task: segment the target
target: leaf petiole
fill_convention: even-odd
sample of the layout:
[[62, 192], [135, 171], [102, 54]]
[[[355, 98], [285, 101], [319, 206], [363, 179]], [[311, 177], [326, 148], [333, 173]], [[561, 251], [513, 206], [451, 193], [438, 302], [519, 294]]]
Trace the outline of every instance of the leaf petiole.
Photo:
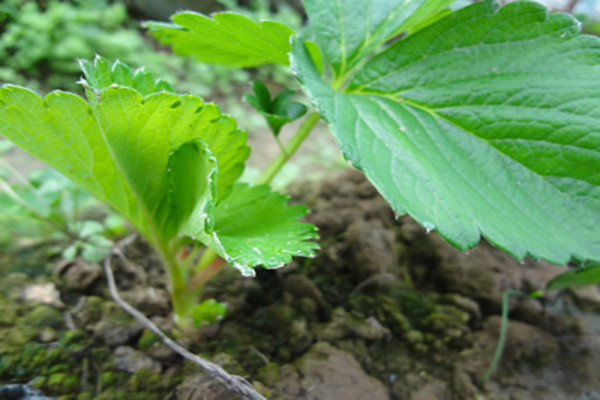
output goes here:
[[272, 180], [285, 164], [297, 150], [308, 136], [321, 117], [318, 112], [313, 112], [308, 116], [288, 143], [282, 148], [282, 152], [278, 156], [269, 166], [258, 180], [257, 184], [269, 184]]

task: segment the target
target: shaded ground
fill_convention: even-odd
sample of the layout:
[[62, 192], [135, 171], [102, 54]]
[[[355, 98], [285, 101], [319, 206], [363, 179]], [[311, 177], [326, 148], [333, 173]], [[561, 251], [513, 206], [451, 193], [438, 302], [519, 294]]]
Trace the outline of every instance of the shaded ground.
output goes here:
[[[499, 331], [501, 294], [507, 288], [530, 291], [540, 288], [563, 269], [543, 262], [518, 262], [485, 243], [468, 253], [460, 253], [407, 218], [397, 219], [372, 187], [357, 172], [347, 171], [320, 184], [304, 183], [290, 189], [295, 199], [313, 209], [308, 219], [320, 227], [322, 250], [316, 259], [298, 259], [285, 269], [259, 272], [257, 279], [243, 279], [231, 268], [217, 277], [206, 292], [229, 304], [228, 316], [222, 323], [205, 327], [195, 335], [178, 338], [183, 344], [236, 374], [245, 376], [269, 399], [405, 399], [416, 400], [491, 399], [600, 399], [600, 294], [595, 286], [571, 294], [559, 292], [540, 300], [515, 300], [511, 305], [511, 318], [505, 352], [499, 369], [482, 388], [476, 385], [492, 358]], [[47, 261], [43, 248], [26, 247], [17, 259], [4, 252], [0, 266], [10, 272], [0, 282], [0, 383], [29, 383], [46, 395], [66, 399], [235, 399], [192, 365], [185, 363], [109, 300], [99, 265], [81, 263], [56, 265]], [[162, 269], [141, 241], [127, 248], [127, 256], [140, 268], [119, 264], [114, 266], [122, 295], [166, 330], [173, 331]], [[49, 274], [54, 269], [54, 280], [61, 293], [57, 298], [52, 285], [34, 286], [34, 298], [44, 297], [53, 304], [45, 305], [24, 301], [24, 287], [46, 283], [47, 276], [32, 277], [16, 271], [35, 271], [14, 265], [16, 259]]]

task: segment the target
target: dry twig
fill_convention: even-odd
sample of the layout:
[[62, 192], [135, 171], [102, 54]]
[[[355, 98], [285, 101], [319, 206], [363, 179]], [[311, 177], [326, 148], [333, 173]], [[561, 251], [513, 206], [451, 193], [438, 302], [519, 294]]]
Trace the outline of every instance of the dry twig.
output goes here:
[[[263, 396], [256, 392], [252, 385], [242, 377], [228, 374], [223, 368], [204, 359], [190, 352], [186, 349], [170, 338], [164, 333], [149, 319], [142, 313], [121, 298], [118, 292], [110, 264], [112, 256], [108, 256], [104, 261], [104, 269], [110, 293], [114, 301], [128, 313], [155, 334], [169, 347], [184, 358], [198, 365], [210, 374], [215, 379], [222, 383], [231, 391], [243, 396], [243, 398], [253, 400], [266, 400]], [[119, 257], [122, 253], [119, 248], [117, 251], [113, 251], [112, 255]]]

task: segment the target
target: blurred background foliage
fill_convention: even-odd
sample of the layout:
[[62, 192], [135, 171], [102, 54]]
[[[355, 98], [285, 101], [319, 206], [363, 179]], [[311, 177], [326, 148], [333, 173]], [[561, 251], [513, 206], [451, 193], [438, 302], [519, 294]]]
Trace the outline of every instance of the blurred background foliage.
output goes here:
[[[224, 98], [231, 94], [239, 83], [248, 82], [253, 71], [198, 64], [191, 59], [175, 56], [146, 35], [140, 24], [145, 19], [167, 20], [172, 13], [185, 8], [207, 13], [227, 9], [243, 13], [257, 19], [276, 19], [297, 30], [302, 22], [302, 15], [284, 1], [278, 5], [267, 0], [250, 0], [239, 4], [234, 0], [169, 1], [115, 0], [1, 0], [0, 5], [0, 83], [10, 83], [28, 86], [42, 93], [55, 89], [78, 90], [76, 83], [80, 75], [77, 59], [90, 59], [97, 53], [110, 60], [118, 59], [133, 67], [144, 66], [157, 75], [167, 79], [181, 92], [190, 92], [197, 95]], [[275, 81], [289, 81], [288, 75], [277, 68], [271, 68], [261, 74], [270, 74]]]

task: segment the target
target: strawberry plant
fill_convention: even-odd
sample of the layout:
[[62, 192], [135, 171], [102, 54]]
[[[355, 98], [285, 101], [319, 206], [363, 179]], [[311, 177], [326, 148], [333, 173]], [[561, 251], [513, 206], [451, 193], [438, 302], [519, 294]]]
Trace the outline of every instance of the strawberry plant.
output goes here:
[[[186, 11], [172, 16], [173, 23], [146, 23], [150, 33], [177, 53], [205, 62], [244, 68], [272, 64], [289, 66], [314, 108], [255, 187], [237, 183], [248, 155], [245, 133], [216, 107], [192, 95], [177, 95], [168, 84], [141, 70], [135, 72], [118, 62], [111, 67], [104, 59], [82, 63], [87, 102], [72, 93], [54, 92], [43, 99], [23, 88], [8, 85], [0, 89], [0, 133], [64, 173], [126, 217], [162, 254], [171, 282], [172, 302], [180, 320], [191, 317], [201, 288], [220, 258], [250, 276], [255, 265], [278, 267], [296, 255], [311, 256], [317, 244], [307, 240], [317, 236], [313, 227], [296, 221], [306, 213], [301, 206], [287, 206], [285, 197], [270, 191], [267, 185], [321, 119], [328, 123], [346, 159], [365, 174], [398, 214], [408, 213], [428, 231], [434, 230], [462, 251], [475, 246], [482, 237], [519, 259], [529, 256], [559, 264], [600, 259], [600, 39], [580, 34], [580, 24], [572, 16], [550, 12], [534, 2], [517, 2], [501, 7], [488, 0], [449, 12], [450, 0], [346, 0], [330, 1], [304, 0], [309, 23], [302, 33], [273, 21], [257, 22], [239, 14], [227, 12], [207, 16]], [[272, 97], [263, 84], [254, 84], [255, 95], [246, 98], [266, 118], [276, 136], [283, 125], [305, 113], [302, 106], [290, 100], [290, 91]], [[182, 247], [200, 243], [207, 247], [197, 263], [196, 251], [186, 258], [180, 257]]]

